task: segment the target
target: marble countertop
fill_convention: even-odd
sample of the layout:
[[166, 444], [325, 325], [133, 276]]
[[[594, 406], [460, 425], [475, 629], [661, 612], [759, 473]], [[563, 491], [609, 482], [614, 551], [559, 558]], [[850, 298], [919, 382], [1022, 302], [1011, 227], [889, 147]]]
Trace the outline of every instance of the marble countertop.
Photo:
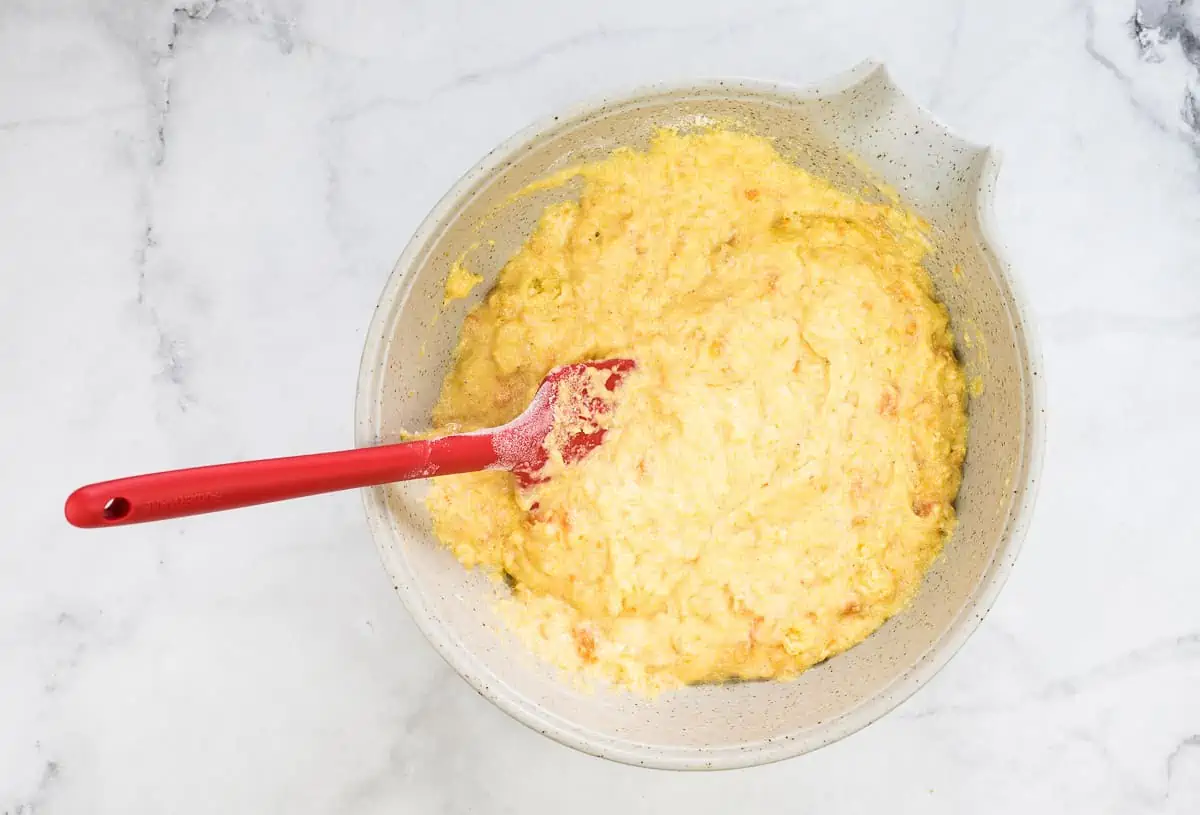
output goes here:
[[[1101, 0], [766, 2], [741, 11], [731, 2], [482, 3], [297, 0], [194, 1], [0, 0], [0, 266], [9, 282], [0, 303], [0, 454], [6, 531], [0, 544], [0, 813], [609, 813], [788, 811], [1200, 813], [1200, 531], [1195, 464], [1200, 452], [1200, 2]], [[767, 767], [715, 774], [676, 774], [621, 767], [565, 749], [511, 721], [456, 677], [419, 635], [383, 574], [355, 493], [106, 533], [75, 532], [61, 518], [61, 500], [80, 482], [211, 461], [337, 448], [351, 443], [353, 392], [364, 330], [385, 278], [416, 224], [462, 171], [512, 131], [570, 102], [651, 80], [725, 74], [810, 82], [868, 58], [884, 59], [902, 87], [967, 136], [1004, 149], [997, 222], [1041, 328], [1048, 382], [1048, 445], [1038, 513], [1008, 588], [973, 639], [932, 683], [883, 720], [825, 750]]]

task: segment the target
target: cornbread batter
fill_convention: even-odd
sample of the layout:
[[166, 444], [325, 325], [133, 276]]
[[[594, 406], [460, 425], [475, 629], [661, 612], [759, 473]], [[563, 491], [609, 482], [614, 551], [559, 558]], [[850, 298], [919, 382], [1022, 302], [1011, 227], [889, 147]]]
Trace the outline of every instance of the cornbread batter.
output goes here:
[[447, 307], [451, 302], [468, 297], [475, 286], [482, 282], [482, 277], [471, 272], [463, 263], [466, 252], [453, 263], [444, 286], [443, 308]]
[[659, 132], [646, 153], [619, 149], [606, 160], [565, 172], [583, 179], [581, 200], [548, 207], [527, 244], [507, 263], [493, 292], [467, 319], [433, 419], [445, 431], [499, 425], [519, 414], [551, 367], [580, 360], [629, 357], [638, 363], [616, 395], [605, 442], [584, 460], [523, 491], [508, 473], [488, 472], [437, 479], [429, 500], [437, 535], [465, 565], [490, 568], [514, 586], [505, 617], [536, 653], [561, 668], [650, 692], [699, 681], [788, 677], [861, 641], [909, 601], [952, 528], [965, 444], [964, 375], [953, 354], [946, 310], [936, 301], [921, 259], [929, 248], [920, 220], [898, 206], [861, 202], [786, 162], [766, 140], [739, 132]]

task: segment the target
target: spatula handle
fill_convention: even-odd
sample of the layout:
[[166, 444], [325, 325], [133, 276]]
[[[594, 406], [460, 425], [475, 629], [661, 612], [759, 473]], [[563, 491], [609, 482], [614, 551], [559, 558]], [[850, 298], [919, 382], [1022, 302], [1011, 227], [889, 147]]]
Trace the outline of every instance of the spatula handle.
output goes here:
[[491, 434], [453, 436], [336, 452], [198, 467], [130, 477], [88, 485], [73, 492], [66, 501], [65, 516], [72, 525], [85, 528], [116, 526], [181, 517], [391, 482], [485, 469], [497, 463]]

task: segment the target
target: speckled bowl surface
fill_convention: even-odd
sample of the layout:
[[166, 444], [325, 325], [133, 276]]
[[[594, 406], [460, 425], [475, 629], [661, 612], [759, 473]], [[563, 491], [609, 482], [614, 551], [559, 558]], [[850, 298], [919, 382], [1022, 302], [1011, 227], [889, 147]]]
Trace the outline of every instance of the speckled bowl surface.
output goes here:
[[[1032, 509], [1042, 447], [1041, 360], [990, 229], [990, 202], [997, 166], [993, 151], [963, 141], [896, 90], [882, 66], [867, 63], [816, 88], [798, 89], [760, 81], [710, 80], [679, 86], [656, 86], [569, 111], [533, 126], [494, 150], [456, 184], [419, 227], [389, 279], [371, 324], [362, 361], [356, 407], [356, 442], [361, 446], [396, 440], [402, 430], [426, 429], [465, 314], [482, 299], [547, 204], [578, 192], [573, 186], [508, 200], [512, 193], [566, 165], [602, 158], [619, 145], [645, 146], [655, 128], [727, 121], [770, 138], [796, 163], [848, 189], [860, 190], [872, 179], [888, 185], [931, 224], [937, 249], [926, 262], [938, 291], [951, 313], [957, 347], [971, 377], [980, 376], [984, 390], [970, 401], [968, 450], [958, 502], [959, 525], [911, 606], [858, 646], [811, 669], [795, 681], [693, 686], [650, 699], [610, 690], [583, 692], [539, 662], [509, 634], [492, 609], [502, 586], [462, 567], [433, 537], [423, 499], [429, 485], [418, 481], [364, 492], [371, 529], [393, 582], [412, 615], [439, 652], [475, 688], [521, 722], [569, 746], [629, 764], [681, 769], [731, 768], [775, 761], [823, 746], [870, 723], [913, 693], [953, 655], [983, 618], [1010, 571]], [[468, 267], [485, 277], [486, 284], [440, 316], [444, 283], [452, 262], [465, 253]]]

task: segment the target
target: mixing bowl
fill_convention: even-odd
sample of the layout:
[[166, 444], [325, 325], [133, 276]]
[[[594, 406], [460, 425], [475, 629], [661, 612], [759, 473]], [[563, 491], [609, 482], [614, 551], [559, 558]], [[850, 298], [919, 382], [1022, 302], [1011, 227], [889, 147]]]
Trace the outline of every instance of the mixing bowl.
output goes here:
[[[426, 429], [464, 317], [494, 283], [504, 262], [523, 243], [545, 205], [579, 192], [576, 186], [513, 197], [531, 182], [568, 165], [602, 158], [618, 146], [645, 146], [656, 128], [724, 123], [772, 138], [785, 157], [847, 189], [890, 188], [929, 222], [937, 249], [926, 261], [939, 295], [950, 310], [957, 348], [975, 388], [969, 406], [968, 450], [957, 507], [960, 523], [911, 605], [858, 646], [807, 671], [796, 681], [698, 685], [648, 698], [608, 689], [582, 690], [537, 660], [508, 633], [492, 608], [504, 585], [463, 567], [434, 539], [423, 500], [428, 484], [413, 482], [365, 491], [370, 526], [394, 585], [421, 629], [450, 665], [483, 695], [529, 727], [579, 750], [631, 764], [680, 769], [729, 768], [769, 762], [821, 747], [871, 722], [912, 694], [946, 662], [977, 626], [1008, 576], [1030, 516], [1040, 459], [1042, 430], [1041, 362], [1032, 342], [1030, 325], [991, 235], [989, 207], [997, 166], [993, 151], [963, 141], [898, 92], [881, 65], [864, 64], [816, 88], [798, 89], [760, 81], [710, 80], [685, 85], [656, 86], [569, 111], [533, 126], [495, 149], [457, 183], [420, 225], [389, 279], [369, 329], [358, 385], [355, 439], [360, 446], [395, 440], [403, 430]], [[470, 297], [443, 310], [444, 283], [452, 264], [460, 258], [486, 281]]]

